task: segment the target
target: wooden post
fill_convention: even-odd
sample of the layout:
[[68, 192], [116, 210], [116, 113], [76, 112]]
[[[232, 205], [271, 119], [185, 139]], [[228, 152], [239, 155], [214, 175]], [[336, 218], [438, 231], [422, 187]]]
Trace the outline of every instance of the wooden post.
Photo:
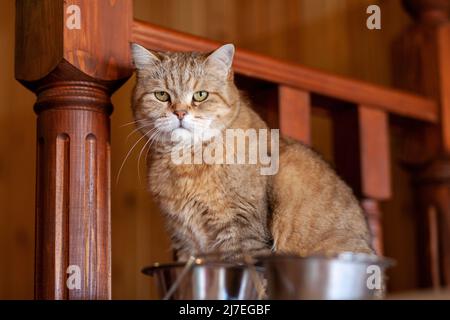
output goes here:
[[33, 108], [37, 114], [37, 160], [36, 217], [35, 298], [40, 299], [111, 299], [110, 182], [110, 141], [109, 116], [112, 111], [110, 96], [132, 73], [129, 51], [129, 43], [132, 21], [132, 0], [16, 0], [16, 79], [37, 94], [37, 101]]
[[421, 268], [421, 274], [420, 284], [427, 287], [431, 286], [436, 288], [450, 285], [450, 123], [450, 95], [449, 91], [450, 81], [450, 27], [448, 18], [450, 6], [450, 2], [446, 0], [404, 0], [403, 4], [414, 19], [416, 23], [405, 31], [396, 41], [393, 46], [394, 60], [394, 79], [397, 86], [403, 89], [413, 90], [436, 100], [440, 103], [439, 118], [439, 126], [421, 126], [405, 132], [403, 160], [413, 171], [418, 194], [420, 247], [419, 263]]

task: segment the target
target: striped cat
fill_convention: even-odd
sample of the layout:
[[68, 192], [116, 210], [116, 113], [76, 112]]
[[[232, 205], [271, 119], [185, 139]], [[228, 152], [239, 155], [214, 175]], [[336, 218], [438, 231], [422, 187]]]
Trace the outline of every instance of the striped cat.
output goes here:
[[[132, 44], [132, 52], [137, 73], [137, 80], [133, 95], [132, 108], [135, 120], [150, 145], [148, 157], [148, 178], [150, 191], [166, 218], [166, 224], [179, 260], [183, 261], [192, 255], [215, 252], [220, 252], [224, 259], [241, 259], [243, 253], [253, 255], [265, 254], [274, 251], [305, 256], [315, 254], [333, 254], [347, 251], [372, 253], [367, 224], [361, 209], [351, 190], [317, 154], [302, 144], [282, 137], [275, 149], [268, 149], [268, 155], [278, 153], [278, 171], [272, 175], [261, 174], [262, 162], [238, 164], [214, 163], [174, 163], [173, 150], [181, 145], [191, 147], [190, 152], [195, 153], [198, 147], [206, 147], [227, 131], [233, 129], [267, 129], [267, 125], [252, 109], [249, 103], [234, 85], [232, 66], [234, 46], [230, 44], [221, 47], [211, 53], [152, 52], [136, 44]], [[250, 149], [246, 147], [245, 151], [248, 156]]]

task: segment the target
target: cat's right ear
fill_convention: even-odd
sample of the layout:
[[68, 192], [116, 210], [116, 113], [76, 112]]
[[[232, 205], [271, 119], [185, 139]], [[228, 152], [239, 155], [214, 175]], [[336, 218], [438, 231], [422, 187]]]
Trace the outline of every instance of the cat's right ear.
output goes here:
[[144, 68], [152, 65], [158, 62], [160, 62], [160, 58], [155, 54], [148, 50], [142, 46], [132, 42], [131, 46], [131, 50], [134, 64], [137, 70], [144, 69]]

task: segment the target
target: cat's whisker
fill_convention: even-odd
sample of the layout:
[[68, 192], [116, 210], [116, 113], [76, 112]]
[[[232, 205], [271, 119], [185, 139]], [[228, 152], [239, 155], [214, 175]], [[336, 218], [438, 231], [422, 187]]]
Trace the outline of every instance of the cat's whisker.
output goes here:
[[148, 156], [150, 152], [152, 146], [155, 142], [156, 141], [162, 136], [163, 136], [164, 132], [160, 131], [152, 140], [152, 141], [149, 146], [148, 146], [146, 155], [145, 159], [145, 163], [148, 163]]
[[140, 127], [139, 127], [135, 129], [127, 135], [126, 140], [127, 142], [128, 140], [129, 139], [131, 135], [140, 130], [143, 129], [149, 128], [151, 125], [152, 124], [147, 124], [147, 125]]
[[[157, 129], [159, 128], [154, 128], [156, 129], [153, 133], [148, 139], [146, 143], [144, 145], [139, 154], [137, 166], [138, 170], [138, 178], [140, 183], [141, 183], [140, 168], [140, 163], [142, 155], [146, 147], [149, 145], [148, 149], [150, 149], [151, 146], [158, 136], [160, 132], [161, 131]], [[146, 158], [147, 160], [147, 157]]]
[[147, 150], [145, 158], [145, 164], [148, 164], [148, 156], [150, 152], [151, 145], [150, 145]]
[[140, 138], [139, 138], [128, 152], [119, 169], [116, 181], [116, 184], [118, 184], [120, 176], [121, 173], [125, 163], [129, 157], [131, 153], [133, 150], [141, 140], [147, 136], [147, 135], [152, 129], [148, 131], [147, 134], [144, 135]]
[[119, 128], [120, 128], [131, 125], [136, 124], [140, 122], [144, 122], [148, 120], [146, 119], [139, 119], [141, 120], [136, 120], [120, 125]]
[[149, 148], [150, 149], [153, 145], [154, 144], [161, 138], [164, 137], [164, 136], [166, 133], [162, 131], [160, 131], [153, 139], [153, 140], [150, 145]]
[[147, 141], [141, 149], [141, 151], [140, 151], [137, 163], [138, 176], [139, 184], [141, 184], [140, 166], [140, 162], [142, 155], [142, 154], [146, 147], [151, 141], [151, 139], [148, 139]]

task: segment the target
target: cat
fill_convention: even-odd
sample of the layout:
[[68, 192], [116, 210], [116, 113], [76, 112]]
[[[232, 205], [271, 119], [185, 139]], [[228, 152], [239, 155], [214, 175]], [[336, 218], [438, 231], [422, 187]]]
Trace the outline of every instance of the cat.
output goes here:
[[[218, 252], [227, 260], [240, 260], [246, 255], [254, 256], [265, 255], [273, 252], [306, 256], [319, 254], [332, 255], [344, 252], [374, 253], [366, 220], [362, 210], [352, 191], [320, 156], [307, 146], [282, 136], [278, 145], [278, 172], [272, 175], [261, 174], [261, 161], [254, 164], [198, 164], [174, 163], [172, 151], [181, 141], [182, 145], [193, 147], [191, 152], [195, 152], [196, 147], [206, 146], [229, 129], [268, 129], [267, 125], [253, 110], [249, 102], [234, 84], [232, 65], [235, 48], [232, 44], [222, 46], [211, 53], [185, 52], [153, 52], [133, 42], [131, 46], [136, 73], [136, 83], [132, 98], [132, 109], [135, 120], [150, 146], [148, 156], [148, 178], [150, 191], [165, 217], [166, 225], [179, 261], [186, 261], [190, 256]], [[216, 130], [214, 135], [207, 134], [211, 128]], [[204, 134], [194, 135], [194, 130]], [[268, 150], [269, 155], [276, 150]]]

